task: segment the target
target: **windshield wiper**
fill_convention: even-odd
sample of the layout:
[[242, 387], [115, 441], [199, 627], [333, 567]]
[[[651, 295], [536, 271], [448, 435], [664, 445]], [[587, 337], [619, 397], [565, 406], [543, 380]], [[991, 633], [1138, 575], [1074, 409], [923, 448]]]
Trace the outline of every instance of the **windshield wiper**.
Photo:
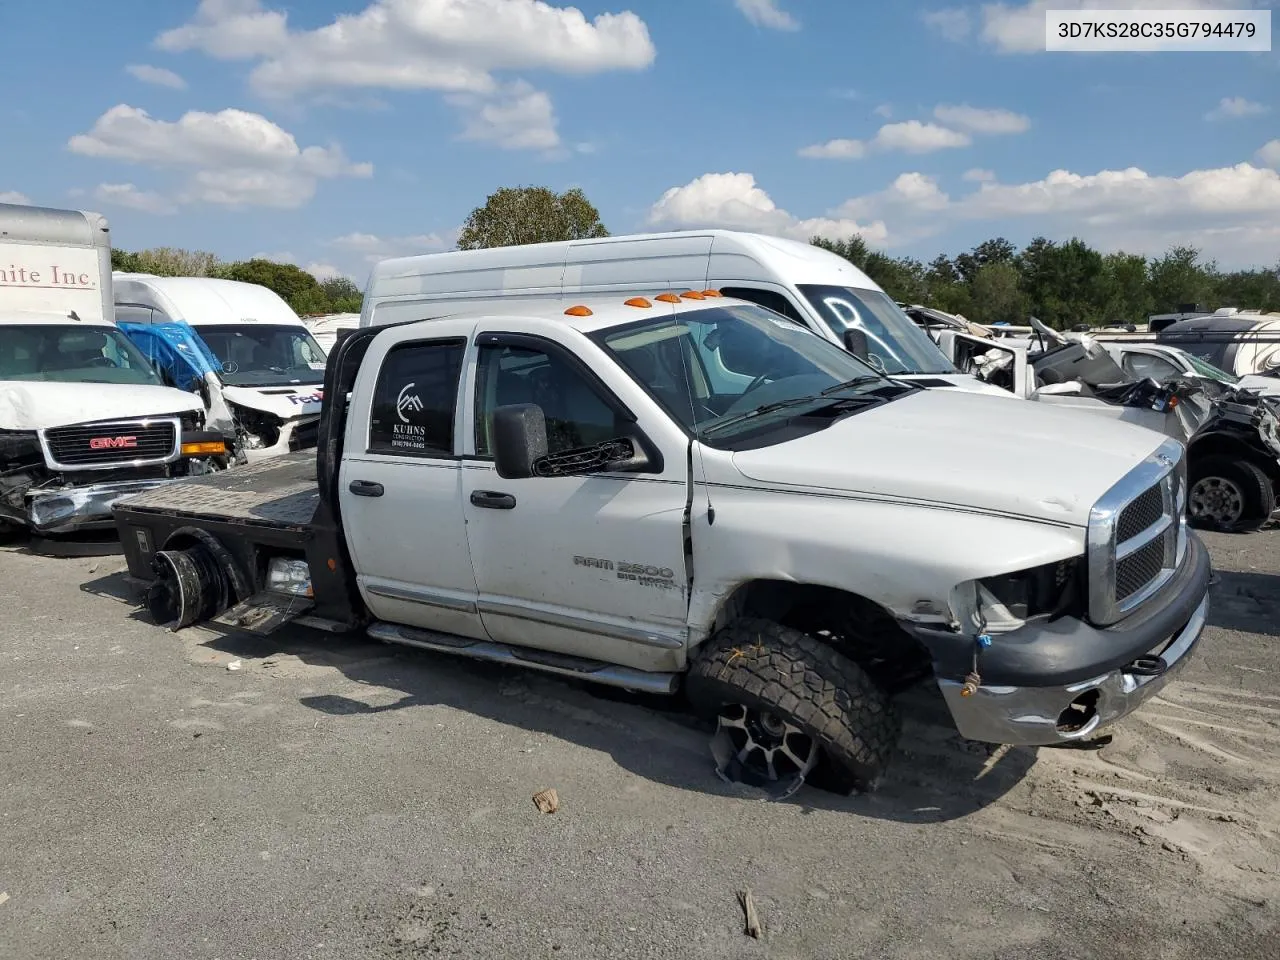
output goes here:
[[851, 379], [822, 390], [820, 396], [827, 396], [848, 389], [870, 383], [888, 382], [887, 378], [877, 375], [861, 375]]
[[822, 407], [827, 407], [859, 401], [868, 402], [884, 402], [882, 397], [855, 397], [830, 399], [827, 395], [829, 391], [846, 387], [847, 384], [828, 389], [821, 394], [797, 397], [776, 401], [732, 417], [726, 420], [710, 425], [699, 432], [698, 437], [701, 439], [730, 426], [736, 425], [763, 415], [800, 404], [826, 401]]

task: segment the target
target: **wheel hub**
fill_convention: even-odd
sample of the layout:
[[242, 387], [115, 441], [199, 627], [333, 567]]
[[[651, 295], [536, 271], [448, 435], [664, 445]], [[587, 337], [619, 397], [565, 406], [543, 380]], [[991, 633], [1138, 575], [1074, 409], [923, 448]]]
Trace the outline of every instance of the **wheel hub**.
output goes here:
[[718, 717], [717, 737], [727, 741], [731, 770], [739, 775], [733, 778], [757, 786], [785, 781], [794, 781], [793, 790], [815, 766], [820, 755], [820, 747], [815, 739], [789, 720], [772, 712], [748, 707], [742, 704], [732, 704], [723, 708]]
[[1200, 478], [1192, 487], [1188, 498], [1192, 517], [1199, 519], [1207, 519], [1219, 524], [1227, 525], [1237, 522], [1244, 513], [1244, 492], [1232, 481], [1222, 477], [1211, 477]]

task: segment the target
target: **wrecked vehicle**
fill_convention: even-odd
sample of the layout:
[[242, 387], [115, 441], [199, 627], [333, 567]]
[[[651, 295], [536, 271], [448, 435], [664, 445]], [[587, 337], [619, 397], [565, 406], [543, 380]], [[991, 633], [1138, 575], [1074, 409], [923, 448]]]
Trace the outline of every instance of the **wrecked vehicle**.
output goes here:
[[[132, 576], [148, 581], [146, 604], [153, 618], [175, 630], [200, 621], [263, 634], [290, 622], [653, 693], [683, 692], [731, 744], [736, 773], [781, 787], [807, 779], [843, 790], [872, 788], [891, 756], [900, 726], [894, 695], [926, 677], [937, 681], [961, 735], [993, 743], [1058, 744], [1083, 740], [1137, 708], [1183, 668], [1206, 623], [1208, 554], [1183, 520], [1183, 446], [1149, 431], [980, 394], [931, 390], [885, 377], [843, 350], [757, 305], [713, 296], [691, 301], [665, 295], [475, 317], [458, 317], [360, 329], [341, 340], [328, 360], [318, 458], [301, 452], [130, 499], [115, 508]], [[974, 427], [996, 417], [1007, 427], [974, 443]]]
[[230, 416], [231, 424], [221, 427], [235, 438], [236, 449], [250, 461], [315, 446], [322, 394], [325, 353], [303, 323], [275, 292], [257, 284], [202, 277], [164, 277], [118, 272], [114, 275], [116, 320], [127, 331], [145, 325], [182, 323], [191, 327], [218, 364], [213, 378], [197, 364], [191, 371], [222, 404], [208, 407], [212, 416]]
[[52, 537], [113, 528], [111, 505], [120, 497], [179, 478], [223, 468], [227, 451], [220, 436], [205, 432], [202, 405], [192, 394], [166, 387], [144, 357], [106, 317], [111, 302], [109, 233], [105, 219], [94, 213], [0, 204], [0, 532], [27, 530], [38, 533], [37, 547]]
[[1258, 530], [1276, 509], [1280, 478], [1280, 435], [1277, 431], [1280, 400], [1207, 378], [1173, 377], [1163, 381], [1133, 376], [1120, 366], [1107, 345], [1081, 334], [1063, 335], [1031, 317], [1036, 340], [996, 342], [949, 330], [939, 335], [945, 352], [954, 357], [958, 367], [1030, 400], [1076, 409], [1090, 414], [1134, 423], [1160, 432], [1187, 445], [1190, 488], [1186, 504], [1191, 522], [1206, 528], [1234, 532]]

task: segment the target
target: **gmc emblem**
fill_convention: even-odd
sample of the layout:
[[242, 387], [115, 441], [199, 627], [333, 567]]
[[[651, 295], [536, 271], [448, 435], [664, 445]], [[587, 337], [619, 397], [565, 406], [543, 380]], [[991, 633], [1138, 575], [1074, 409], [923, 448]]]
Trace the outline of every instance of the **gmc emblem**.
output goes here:
[[139, 445], [136, 436], [118, 436], [114, 437], [97, 437], [90, 439], [89, 446], [91, 450], [97, 450], [127, 448], [135, 448]]

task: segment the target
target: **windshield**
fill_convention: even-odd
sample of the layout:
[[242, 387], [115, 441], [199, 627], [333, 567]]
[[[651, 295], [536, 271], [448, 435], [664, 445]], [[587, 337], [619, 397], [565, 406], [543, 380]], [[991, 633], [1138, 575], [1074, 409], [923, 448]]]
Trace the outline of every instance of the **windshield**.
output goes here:
[[859, 400], [882, 402], [884, 397], [872, 395], [882, 387], [897, 393], [909, 388], [897, 386], [845, 351], [764, 307], [744, 304], [685, 312], [606, 331], [597, 337], [627, 371], [681, 424], [707, 442], [715, 443], [749, 431], [780, 426], [798, 415]]
[[323, 382], [326, 358], [324, 351], [304, 327], [287, 325], [232, 324], [228, 325], [199, 325], [195, 329], [222, 365], [222, 378], [228, 385], [257, 387], [296, 384], [317, 384]]
[[0, 380], [75, 383], [101, 383], [160, 386], [164, 383], [145, 358], [123, 333], [115, 328], [72, 324], [28, 325], [0, 326]]
[[797, 287], [842, 342], [845, 329], [859, 329], [865, 333], [868, 343], [868, 362], [885, 374], [940, 374], [957, 372], [936, 345], [886, 294], [874, 290], [828, 285], [801, 284]]
[[1233, 375], [1210, 363], [1190, 353], [1186, 353], [1187, 360], [1195, 371], [1205, 377], [1227, 384], [1236, 384], [1240, 383], [1240, 378]]

